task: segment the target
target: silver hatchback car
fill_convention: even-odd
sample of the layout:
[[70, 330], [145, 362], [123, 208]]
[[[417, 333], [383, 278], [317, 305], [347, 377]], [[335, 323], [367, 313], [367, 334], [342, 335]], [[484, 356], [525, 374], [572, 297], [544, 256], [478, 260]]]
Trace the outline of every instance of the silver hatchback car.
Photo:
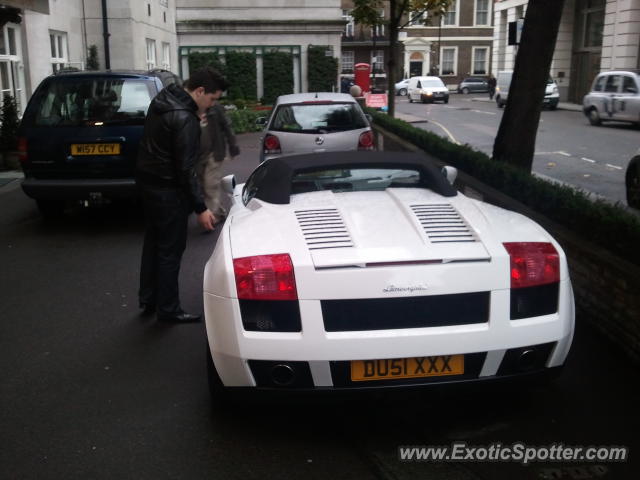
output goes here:
[[258, 124], [265, 125], [260, 160], [262, 162], [271, 158], [298, 154], [335, 151], [364, 150], [375, 150], [374, 138], [369, 119], [351, 95], [338, 93], [322, 92], [285, 95], [278, 97], [271, 115], [268, 119], [259, 119]]
[[630, 122], [640, 126], [640, 78], [639, 71], [610, 71], [601, 73], [595, 78], [591, 91], [583, 98], [583, 111], [592, 125], [599, 125], [604, 121]]

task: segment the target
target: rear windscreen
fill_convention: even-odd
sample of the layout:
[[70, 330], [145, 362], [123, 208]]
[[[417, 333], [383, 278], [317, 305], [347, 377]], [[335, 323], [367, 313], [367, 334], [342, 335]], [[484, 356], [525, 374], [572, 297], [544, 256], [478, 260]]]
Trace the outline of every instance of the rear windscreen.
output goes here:
[[379, 191], [388, 188], [417, 188], [424, 187], [423, 181], [419, 172], [411, 169], [387, 168], [348, 168], [350, 169], [320, 170], [302, 172], [295, 175], [292, 180], [292, 193], [303, 193], [315, 191], [328, 190], [335, 192], [370, 191]]
[[351, 130], [364, 128], [368, 126], [358, 106], [353, 103], [311, 103], [307, 104], [296, 104], [282, 105], [278, 107], [269, 130], [296, 133], [326, 133]]
[[143, 125], [147, 110], [151, 100], [157, 92], [153, 80], [130, 78], [59, 78], [50, 82], [44, 91], [40, 92], [36, 100], [35, 125], [42, 126], [79, 126], [102, 122], [106, 125], [121, 124], [136, 124]]

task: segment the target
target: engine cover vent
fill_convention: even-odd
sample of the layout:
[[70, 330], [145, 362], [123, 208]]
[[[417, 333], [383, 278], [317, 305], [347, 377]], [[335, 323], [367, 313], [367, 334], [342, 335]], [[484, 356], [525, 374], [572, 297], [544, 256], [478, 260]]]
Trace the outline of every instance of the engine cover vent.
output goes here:
[[419, 204], [410, 206], [425, 232], [430, 243], [461, 243], [476, 242], [477, 239], [474, 233], [456, 209], [450, 204]]
[[321, 209], [296, 210], [295, 214], [307, 244], [310, 250], [314, 250], [334, 248], [353, 247], [353, 242], [339, 211], [333, 208]]

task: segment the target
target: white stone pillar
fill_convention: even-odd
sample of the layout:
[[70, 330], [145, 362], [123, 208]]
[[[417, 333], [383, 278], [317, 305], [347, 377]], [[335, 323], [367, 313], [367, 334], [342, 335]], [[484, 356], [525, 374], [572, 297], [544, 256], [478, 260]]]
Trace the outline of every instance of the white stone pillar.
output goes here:
[[256, 74], [257, 96], [259, 101], [264, 95], [264, 90], [263, 67], [263, 56], [264, 52], [261, 48], [256, 50]]

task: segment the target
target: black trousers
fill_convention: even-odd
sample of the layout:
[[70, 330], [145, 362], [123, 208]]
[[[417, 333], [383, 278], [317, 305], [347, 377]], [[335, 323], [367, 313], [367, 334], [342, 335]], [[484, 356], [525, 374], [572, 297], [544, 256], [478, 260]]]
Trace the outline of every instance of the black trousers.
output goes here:
[[183, 192], [176, 189], [152, 187], [141, 185], [140, 189], [145, 214], [146, 228], [141, 262], [139, 300], [141, 304], [156, 305], [157, 315], [170, 315], [182, 312], [179, 297], [178, 279], [182, 255], [186, 247], [187, 229], [187, 223], [190, 212], [187, 199]]

